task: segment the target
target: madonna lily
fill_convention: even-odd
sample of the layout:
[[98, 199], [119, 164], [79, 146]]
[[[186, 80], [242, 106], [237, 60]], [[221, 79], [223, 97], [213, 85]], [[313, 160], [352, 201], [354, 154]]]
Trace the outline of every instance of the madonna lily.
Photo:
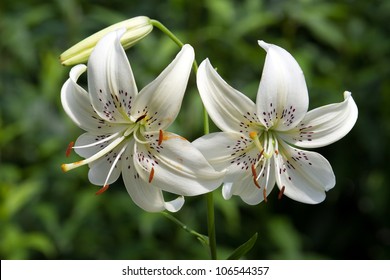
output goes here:
[[202, 62], [197, 73], [197, 84], [203, 102], [212, 120], [223, 131], [210, 134], [197, 139], [194, 143], [217, 170], [228, 169], [222, 191], [225, 199], [229, 199], [233, 195], [239, 195], [245, 203], [254, 205], [264, 201], [276, 183], [280, 190], [279, 197], [283, 195], [300, 202], [312, 204], [319, 203], [325, 199], [325, 192], [334, 187], [335, 177], [331, 166], [325, 158], [316, 152], [302, 150], [301, 148], [312, 148], [325, 146], [334, 142], [345, 136], [352, 128], [357, 120], [358, 110], [350, 92], [344, 92], [344, 102], [320, 107], [308, 112], [308, 92], [303, 73], [297, 62], [286, 50], [274, 45], [259, 41], [259, 45], [267, 51], [267, 55], [257, 96], [256, 104], [243, 94], [229, 86], [217, 73], [208, 60]]
[[[110, 33], [101, 39], [92, 53], [88, 62], [88, 92], [77, 84], [78, 77], [87, 69], [86, 65], [77, 65], [71, 69], [69, 78], [62, 87], [61, 99], [64, 110], [73, 121], [86, 132], [79, 137], [74, 146], [69, 147], [67, 153], [73, 148], [84, 160], [62, 165], [62, 169], [66, 171], [88, 164], [90, 168], [88, 176], [91, 183], [102, 186], [97, 195], [104, 191], [122, 175], [128, 193], [137, 205], [147, 211], [153, 212], [165, 210], [178, 211], [184, 203], [184, 196], [198, 195], [212, 191], [222, 183], [223, 172], [216, 172], [201, 153], [188, 141], [179, 135], [165, 131], [174, 120], [179, 112], [194, 58], [193, 48], [189, 45], [185, 45], [176, 57], [169, 65], [154, 81], [138, 92], [131, 68], [123, 48], [119, 40], [126, 30], [123, 29]], [[163, 190], [180, 196], [176, 199], [166, 202], [163, 195]]]

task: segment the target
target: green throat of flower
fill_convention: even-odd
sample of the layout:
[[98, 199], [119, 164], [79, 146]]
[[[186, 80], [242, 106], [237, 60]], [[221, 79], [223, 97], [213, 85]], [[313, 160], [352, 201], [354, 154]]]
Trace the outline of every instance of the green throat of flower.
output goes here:
[[[269, 171], [271, 167], [271, 163], [270, 159], [274, 156], [279, 156], [278, 144], [278, 140], [275, 134], [271, 131], [263, 131], [260, 133], [254, 131], [249, 132], [249, 137], [252, 139], [255, 146], [260, 152], [256, 163], [251, 165], [251, 170], [253, 178], [253, 182], [257, 188], [261, 188], [259, 181], [260, 177], [263, 176], [265, 171], [267, 178], [267, 182], [269, 178]], [[263, 189], [263, 193], [264, 201], [267, 202], [267, 191], [266, 184]], [[282, 197], [285, 187], [283, 186], [278, 196], [279, 200]], [[260, 165], [260, 171], [257, 173], [257, 169]]]

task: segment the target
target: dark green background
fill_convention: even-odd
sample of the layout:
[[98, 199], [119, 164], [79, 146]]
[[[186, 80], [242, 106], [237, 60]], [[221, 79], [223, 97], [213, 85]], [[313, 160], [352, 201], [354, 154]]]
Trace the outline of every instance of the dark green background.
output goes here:
[[[101, 196], [94, 196], [98, 188], [87, 181], [87, 166], [65, 174], [61, 172], [60, 163], [78, 160], [77, 154], [65, 159], [65, 151], [69, 142], [76, 139], [81, 132], [64, 113], [60, 101], [60, 90], [71, 68], [59, 65], [58, 55], [85, 37], [108, 25], [133, 16], [144, 15], [161, 21], [184, 41], [194, 46], [198, 63], [208, 56], [226, 82], [255, 99], [266, 53], [256, 44], [259, 39], [282, 46], [298, 60], [305, 74], [310, 96], [310, 108], [341, 101], [343, 90], [350, 90], [359, 108], [359, 118], [354, 128], [345, 138], [327, 147], [316, 149], [332, 163], [338, 184], [328, 194], [326, 200], [318, 205], [306, 205], [284, 198], [278, 201], [276, 189], [265, 203], [255, 206], [247, 206], [237, 197], [227, 201], [221, 199], [220, 188], [215, 194], [218, 252], [220, 258], [226, 257], [236, 247], [258, 232], [258, 240], [247, 259], [390, 259], [389, 199], [390, 195], [389, 141], [390, 129], [390, 40], [390, 1], [316, 1], [312, 0], [290, 1], [233, 0], [193, 1], [174, 0], [170, 1], [89, 1], [85, 0], [27, 1], [2, 0], [0, 4], [0, 245], [0, 258], [5, 259], [208, 259], [208, 251], [193, 237], [160, 214], [146, 213], [133, 204], [120, 180]], [[179, 50], [175, 44], [156, 30], [133, 49], [127, 50], [139, 88], [144, 86], [160, 73]], [[171, 128], [192, 141], [202, 134], [202, 109], [192, 74], [180, 116]], [[186, 204], [175, 216], [199, 232], [206, 233], [206, 205], [203, 197], [186, 198]]]

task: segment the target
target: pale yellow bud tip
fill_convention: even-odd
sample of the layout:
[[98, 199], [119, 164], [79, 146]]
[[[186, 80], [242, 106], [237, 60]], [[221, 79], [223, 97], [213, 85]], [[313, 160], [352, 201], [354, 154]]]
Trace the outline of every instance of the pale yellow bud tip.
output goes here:
[[126, 49], [132, 46], [149, 34], [153, 28], [151, 21], [148, 17], [144, 16], [139, 16], [115, 24], [108, 27], [88, 37], [70, 48], [60, 55], [60, 61], [62, 65], [68, 66], [86, 62], [88, 59], [93, 49], [99, 40], [104, 36], [110, 32], [117, 30], [121, 28], [126, 28], [126, 31], [121, 38], [121, 43], [125, 50]]

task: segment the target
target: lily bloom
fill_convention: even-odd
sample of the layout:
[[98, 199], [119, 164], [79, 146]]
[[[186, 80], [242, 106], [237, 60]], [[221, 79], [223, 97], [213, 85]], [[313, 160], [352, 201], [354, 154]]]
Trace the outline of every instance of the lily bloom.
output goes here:
[[211, 65], [208, 59], [202, 62], [197, 73], [197, 84], [203, 102], [212, 120], [223, 132], [210, 133], [193, 142], [217, 170], [228, 169], [222, 191], [225, 199], [229, 199], [233, 195], [239, 195], [246, 204], [254, 205], [264, 201], [276, 183], [279, 189], [279, 199], [283, 194], [299, 202], [313, 204], [323, 202], [326, 192], [335, 186], [335, 176], [331, 166], [325, 158], [316, 152], [303, 150], [300, 148], [312, 148], [326, 146], [344, 137], [352, 128], [357, 120], [358, 110], [350, 92], [344, 92], [344, 102], [323, 106], [308, 112], [308, 92], [303, 73], [295, 59], [285, 50], [275, 45], [259, 41], [259, 45], [267, 51], [265, 63], [257, 96], [256, 104], [243, 94], [230, 86], [221, 78]]
[[[61, 99], [64, 110], [75, 123], [86, 132], [79, 137], [74, 146], [69, 146], [67, 153], [73, 148], [84, 160], [62, 165], [62, 170], [67, 171], [88, 164], [90, 168], [88, 176], [91, 183], [102, 187], [96, 194], [104, 192], [121, 174], [126, 188], [133, 201], [144, 210], [152, 212], [167, 210], [172, 212], [180, 210], [184, 202], [183, 196], [195, 196], [212, 191], [222, 183], [223, 172], [216, 172], [198, 149], [180, 135], [164, 131], [175, 119], [179, 111], [194, 59], [194, 49], [189, 45], [185, 45], [176, 57], [158, 77], [138, 92], [131, 68], [123, 48], [120, 43], [120, 39], [125, 29], [110, 33], [101, 39], [91, 54], [88, 63], [88, 92], [77, 84], [78, 77], [87, 69], [85, 65], [74, 66], [70, 72], [70, 77], [62, 87]], [[165, 202], [163, 191], [179, 195], [175, 200]]]

